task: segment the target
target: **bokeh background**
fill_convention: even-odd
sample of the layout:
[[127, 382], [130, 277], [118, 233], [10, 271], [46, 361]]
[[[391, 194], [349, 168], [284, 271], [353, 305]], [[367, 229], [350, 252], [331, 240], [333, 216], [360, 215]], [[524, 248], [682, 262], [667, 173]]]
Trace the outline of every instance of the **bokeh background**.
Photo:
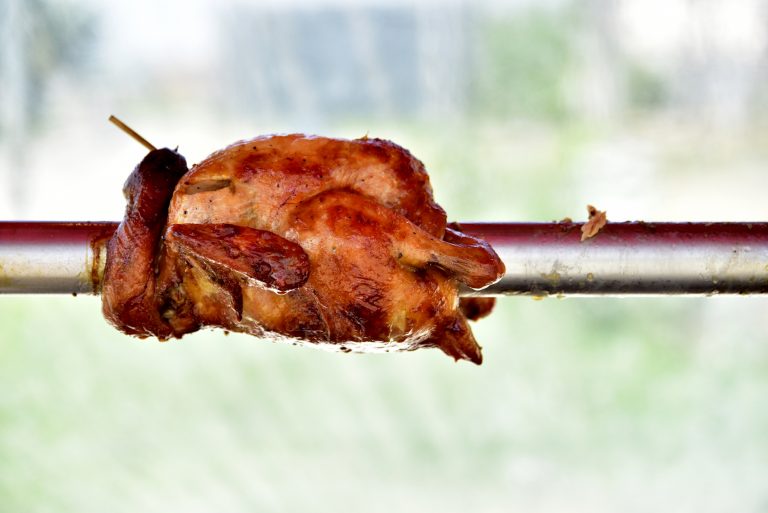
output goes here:
[[[128, 339], [102, 320], [98, 297], [0, 297], [0, 512], [334, 511], [473, 512], [768, 512], [768, 300], [756, 297], [556, 299], [506, 298], [474, 329], [486, 356], [482, 367], [453, 362], [435, 350], [399, 355], [344, 355], [272, 344], [242, 336], [207, 331], [164, 344]], [[108, 114], [118, 114], [158, 146], [178, 146], [191, 163], [238, 139], [265, 133], [298, 131], [345, 137], [374, 136], [394, 139], [426, 162], [438, 200], [454, 219], [468, 221], [584, 219], [588, 202], [608, 211], [609, 220], [766, 220], [768, 216], [768, 3], [761, 0], [526, 0], [413, 2], [404, 0], [176, 1], [0, 0], [0, 219], [117, 220], [123, 215], [122, 184], [144, 149], [107, 123]]]

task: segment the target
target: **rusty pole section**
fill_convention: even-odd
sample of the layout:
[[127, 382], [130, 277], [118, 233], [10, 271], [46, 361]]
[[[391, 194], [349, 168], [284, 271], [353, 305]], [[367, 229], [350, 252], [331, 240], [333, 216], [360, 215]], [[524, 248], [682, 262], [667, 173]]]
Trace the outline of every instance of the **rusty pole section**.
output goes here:
[[[506, 275], [497, 283], [480, 291], [464, 290], [463, 295], [491, 296], [496, 295], [609, 295], [768, 294], [768, 223], [609, 223], [593, 238], [581, 242], [580, 223], [526, 223], [474, 224], [466, 223], [461, 226], [467, 232], [484, 238], [496, 249], [507, 267]], [[116, 228], [117, 223], [0, 222], [0, 293], [99, 293], [105, 263], [106, 242]]]
[[483, 224], [465, 224], [465, 230], [486, 240], [495, 248], [507, 267], [505, 276], [497, 283], [481, 291], [467, 291], [468, 295], [686, 295], [736, 294], [768, 294], [768, 223], [661, 223], [628, 222], [624, 223], [607, 223], [594, 238], [581, 242], [581, 223]]
[[0, 222], [0, 293], [75, 294], [97, 294], [100, 290], [106, 257], [106, 243], [117, 227], [117, 223], [105, 222]]

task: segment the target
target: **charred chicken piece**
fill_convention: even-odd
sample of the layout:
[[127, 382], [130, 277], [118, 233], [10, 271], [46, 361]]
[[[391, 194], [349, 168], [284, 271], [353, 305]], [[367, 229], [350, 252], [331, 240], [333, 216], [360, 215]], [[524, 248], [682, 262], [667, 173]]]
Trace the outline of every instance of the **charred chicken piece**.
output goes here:
[[159, 257], [163, 255], [161, 237], [166, 225], [167, 210], [173, 191], [178, 181], [187, 171], [186, 161], [180, 154], [167, 149], [151, 151], [131, 174], [125, 184], [124, 193], [128, 203], [124, 219], [107, 246], [107, 260], [102, 295], [103, 312], [106, 318], [123, 332], [141, 337], [155, 336], [163, 340], [175, 334], [158, 310], [157, 299], [165, 291], [157, 285], [156, 272]]
[[435, 203], [425, 167], [406, 150], [390, 142], [376, 139], [346, 140], [290, 135], [261, 137], [237, 143], [214, 154], [188, 171], [183, 157], [169, 150], [154, 150], [137, 166], [126, 184], [127, 215], [109, 245], [103, 297], [104, 314], [119, 330], [141, 337], [175, 338], [208, 325], [259, 336], [316, 344], [344, 351], [382, 351], [438, 347], [454, 358], [480, 363], [483, 358], [466, 320], [485, 316], [493, 306], [492, 301], [458, 299], [459, 284], [479, 289], [500, 279], [505, 267], [487, 243], [462, 233], [457, 226], [447, 227], [445, 212]]

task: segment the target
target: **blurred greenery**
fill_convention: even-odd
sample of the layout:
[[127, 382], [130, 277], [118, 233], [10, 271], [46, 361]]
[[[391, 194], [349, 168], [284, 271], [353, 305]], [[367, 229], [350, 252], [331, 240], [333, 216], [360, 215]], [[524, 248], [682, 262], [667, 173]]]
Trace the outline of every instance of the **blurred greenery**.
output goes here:
[[369, 511], [420, 511], [428, 507], [442, 511], [532, 509], [550, 511], [597, 506], [607, 510], [631, 503], [638, 512], [678, 503], [706, 511], [724, 511], [737, 493], [746, 510], [759, 510], [768, 499], [761, 471], [768, 462], [768, 412], [761, 406], [768, 391], [768, 336], [739, 341], [752, 328], [725, 325], [714, 331], [701, 323], [706, 310], [764, 309], [766, 301], [748, 298], [555, 300], [505, 299], [492, 317], [476, 326], [477, 337], [485, 344], [486, 361], [482, 367], [454, 363], [435, 350], [396, 355], [347, 355], [276, 345], [242, 336], [207, 332], [166, 343], [128, 340], [97, 319], [98, 300], [90, 297], [0, 297], [0, 324], [4, 327], [0, 363], [0, 462], [0, 493], [5, 511], [80, 511], [91, 511], [98, 504], [115, 511], [220, 510], [332, 511], [341, 506]]
[[633, 66], [629, 67], [628, 76], [628, 82], [627, 86], [630, 104], [638, 110], [657, 110], [663, 108], [668, 101], [668, 93], [662, 78], [652, 71], [645, 68], [640, 63]]
[[[15, 125], [9, 126], [0, 115], [0, 136], [5, 131], [17, 133], [20, 129], [40, 129], [44, 126], [48, 108], [47, 90], [57, 74], [63, 73], [73, 75], [82, 74], [92, 61], [92, 54], [97, 37], [97, 16], [91, 7], [81, 5], [77, 6], [48, 0], [0, 0], [0, 27], [4, 33], [0, 36], [4, 48], [0, 52], [2, 59], [7, 61], [15, 60], [10, 66], [0, 66], [0, 80], [22, 87], [19, 97], [9, 101], [21, 100], [20, 119], [13, 119]], [[18, 48], [20, 55], [11, 54], [13, 48]]]
[[513, 116], [528, 118], [532, 117], [560, 121], [568, 117], [567, 80], [574, 63], [573, 39], [576, 34], [577, 25], [570, 9], [556, 10], [530, 9], [513, 16], [490, 17], [483, 20], [477, 30], [480, 35], [478, 67], [474, 76], [473, 111], [477, 114], [501, 118]]

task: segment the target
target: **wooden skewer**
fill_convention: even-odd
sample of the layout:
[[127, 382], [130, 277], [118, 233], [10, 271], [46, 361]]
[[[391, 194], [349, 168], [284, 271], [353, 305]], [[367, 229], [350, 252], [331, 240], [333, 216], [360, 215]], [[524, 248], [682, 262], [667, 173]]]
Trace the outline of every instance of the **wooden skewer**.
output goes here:
[[113, 115], [110, 115], [109, 120], [111, 122], [149, 150], [152, 151], [158, 149], [135, 131], [119, 119]]

